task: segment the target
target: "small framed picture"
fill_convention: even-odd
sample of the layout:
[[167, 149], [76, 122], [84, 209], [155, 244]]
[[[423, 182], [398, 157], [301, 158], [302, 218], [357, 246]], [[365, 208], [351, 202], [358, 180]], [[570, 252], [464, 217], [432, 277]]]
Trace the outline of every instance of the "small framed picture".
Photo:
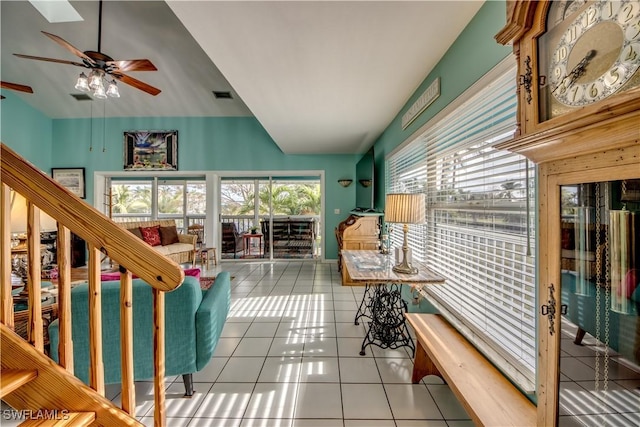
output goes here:
[[85, 168], [52, 168], [52, 178], [74, 194], [83, 199], [86, 197], [85, 188]]

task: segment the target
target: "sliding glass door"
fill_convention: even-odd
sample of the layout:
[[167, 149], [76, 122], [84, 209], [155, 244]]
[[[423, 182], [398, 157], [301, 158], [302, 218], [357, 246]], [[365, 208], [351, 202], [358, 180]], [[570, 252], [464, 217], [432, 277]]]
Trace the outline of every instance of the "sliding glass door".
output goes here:
[[220, 187], [221, 253], [223, 259], [312, 259], [320, 256], [321, 204], [321, 181], [319, 176], [303, 177], [283, 177], [267, 176], [263, 177], [225, 177], [221, 179]]

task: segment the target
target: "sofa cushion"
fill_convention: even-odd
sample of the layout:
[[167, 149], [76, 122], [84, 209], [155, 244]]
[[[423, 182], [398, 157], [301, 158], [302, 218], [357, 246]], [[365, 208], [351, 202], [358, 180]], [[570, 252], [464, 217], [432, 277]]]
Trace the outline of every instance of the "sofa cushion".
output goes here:
[[142, 240], [143, 239], [142, 234], [139, 227], [135, 227], [137, 228], [128, 229], [128, 231], [129, 231], [137, 237]]
[[193, 251], [193, 244], [183, 243], [174, 243], [174, 244], [163, 246], [159, 245], [152, 248], [165, 256], [178, 253], [185, 252]]
[[176, 226], [172, 226], [162, 227], [162, 225], [159, 229], [161, 241], [161, 245], [164, 246], [175, 243], [179, 243], [178, 233]]
[[161, 239], [159, 230], [160, 226], [142, 227], [139, 228], [142, 235], [144, 241], [151, 246], [156, 246], [161, 245]]

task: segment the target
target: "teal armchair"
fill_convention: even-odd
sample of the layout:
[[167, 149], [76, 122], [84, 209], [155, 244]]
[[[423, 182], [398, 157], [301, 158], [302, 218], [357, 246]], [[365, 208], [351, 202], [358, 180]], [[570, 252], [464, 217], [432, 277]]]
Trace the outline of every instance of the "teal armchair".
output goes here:
[[[182, 375], [187, 396], [193, 396], [192, 374], [204, 368], [211, 359], [227, 317], [230, 305], [230, 276], [228, 272], [220, 272], [210, 289], [202, 292], [198, 278], [187, 276], [180, 287], [165, 296], [165, 376]], [[133, 279], [134, 380], [144, 380], [153, 378], [153, 315], [152, 288], [140, 279]], [[102, 285], [102, 320], [104, 375], [106, 384], [121, 383], [120, 342], [120, 281], [104, 281]], [[88, 298], [88, 286], [84, 284], [73, 288], [71, 293], [72, 307], [72, 328], [74, 363], [74, 374], [85, 383], [89, 381]], [[49, 327], [52, 358], [58, 362], [59, 331], [57, 319]]]

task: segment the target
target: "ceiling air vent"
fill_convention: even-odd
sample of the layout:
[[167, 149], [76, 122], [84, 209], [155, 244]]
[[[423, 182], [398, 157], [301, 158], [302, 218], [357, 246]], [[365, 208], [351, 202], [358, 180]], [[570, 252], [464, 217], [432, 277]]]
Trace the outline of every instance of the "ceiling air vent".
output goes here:
[[213, 91], [213, 94], [216, 99], [233, 99], [233, 98], [230, 92], [228, 91]]
[[89, 95], [82, 93], [80, 94], [69, 94], [73, 97], [78, 101], [91, 101], [92, 99]]

